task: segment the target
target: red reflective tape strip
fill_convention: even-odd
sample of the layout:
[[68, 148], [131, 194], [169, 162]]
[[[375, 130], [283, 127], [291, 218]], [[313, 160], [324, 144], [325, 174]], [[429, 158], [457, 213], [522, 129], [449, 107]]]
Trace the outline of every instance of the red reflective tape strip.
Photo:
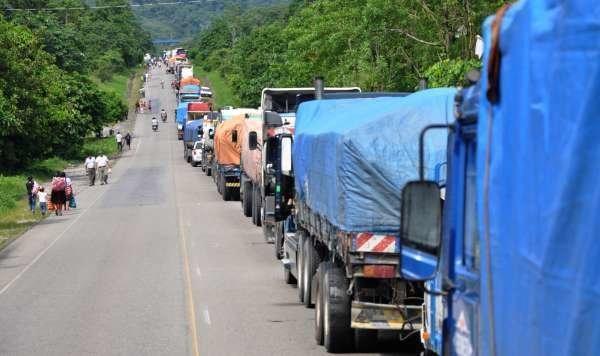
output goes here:
[[388, 248], [390, 245], [395, 243], [395, 238], [391, 236], [386, 236], [376, 245], [372, 248], [372, 251], [376, 252], [393, 252], [393, 249], [392, 251], [388, 251]]
[[356, 250], [360, 250], [366, 243], [368, 243], [371, 238], [372, 238], [373, 234], [369, 233], [361, 233], [357, 235], [356, 240]]

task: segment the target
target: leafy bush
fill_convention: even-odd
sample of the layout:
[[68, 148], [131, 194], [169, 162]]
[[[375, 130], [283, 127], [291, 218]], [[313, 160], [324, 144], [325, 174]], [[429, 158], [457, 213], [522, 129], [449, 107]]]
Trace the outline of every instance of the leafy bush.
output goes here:
[[453, 60], [446, 59], [438, 62], [429, 67], [425, 72], [425, 75], [428, 80], [428, 86], [434, 88], [440, 87], [463, 86], [465, 81], [465, 74], [474, 69], [481, 69], [481, 61], [472, 59], [468, 60], [457, 59]]

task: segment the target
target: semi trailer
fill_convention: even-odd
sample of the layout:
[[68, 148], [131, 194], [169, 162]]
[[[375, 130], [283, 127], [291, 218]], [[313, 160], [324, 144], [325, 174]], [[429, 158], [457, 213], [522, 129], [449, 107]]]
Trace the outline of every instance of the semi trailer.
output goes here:
[[[400, 223], [400, 192], [404, 183], [417, 177], [418, 135], [421, 129], [433, 122], [451, 120], [455, 89], [434, 89], [405, 96], [308, 101], [301, 104], [297, 116], [292, 148], [288, 139], [282, 140], [279, 169], [284, 178], [275, 190], [280, 193], [280, 212], [292, 214], [285, 223], [296, 228], [293, 237], [284, 239], [282, 262], [286, 283], [297, 283], [300, 301], [307, 306], [315, 305], [315, 339], [331, 353], [351, 349], [370, 350], [377, 341], [379, 331], [395, 332], [405, 339], [415, 339], [421, 328], [421, 312], [423, 300], [423, 283], [410, 281], [401, 277], [399, 266], [400, 240], [398, 234]], [[427, 167], [430, 174], [445, 161], [446, 135], [434, 135], [428, 138]], [[265, 122], [276, 123], [277, 113], [269, 113]]]

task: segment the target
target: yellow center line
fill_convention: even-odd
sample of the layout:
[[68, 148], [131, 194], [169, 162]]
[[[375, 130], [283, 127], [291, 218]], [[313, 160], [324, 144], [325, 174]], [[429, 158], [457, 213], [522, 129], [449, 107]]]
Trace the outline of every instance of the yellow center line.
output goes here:
[[181, 210], [180, 210], [177, 197], [177, 186], [175, 177], [175, 173], [173, 156], [173, 146], [170, 139], [168, 143], [169, 148], [171, 172], [173, 181], [174, 195], [174, 201], [176, 210], [181, 249], [181, 253], [183, 258], [183, 267], [185, 278], [185, 289], [187, 309], [187, 316], [189, 324], [192, 347], [192, 352], [193, 356], [200, 356], [199, 348], [198, 327], [197, 329], [195, 307], [190, 268], [187, 239], [183, 222]]
[[187, 311], [190, 324], [192, 341], [193, 355], [198, 356], [200, 355], [199, 351], [198, 332], [197, 333], [196, 317], [194, 301], [192, 289], [191, 277], [187, 243], [187, 239], [185, 234], [185, 230], [179, 209], [177, 208], [179, 217], [178, 221], [181, 240], [182, 255], [183, 257], [186, 288], [186, 296], [188, 307]]

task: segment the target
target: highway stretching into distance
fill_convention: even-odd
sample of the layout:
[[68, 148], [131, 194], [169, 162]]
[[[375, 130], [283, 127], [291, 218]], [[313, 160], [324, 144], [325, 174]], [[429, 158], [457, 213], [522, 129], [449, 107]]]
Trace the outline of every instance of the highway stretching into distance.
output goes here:
[[[125, 152], [115, 165], [108, 185], [88, 187], [83, 169], [73, 176], [79, 207], [59, 217], [51, 216], [35, 226], [0, 253], [0, 355], [323, 355], [326, 351], [315, 343], [313, 334], [314, 312], [298, 304], [297, 289], [284, 283], [281, 264], [274, 258], [273, 246], [265, 243], [261, 231], [243, 216], [239, 202], [224, 202], [218, 194], [211, 178], [183, 161], [182, 142], [177, 140], [173, 114], [176, 103], [174, 94], [168, 84], [161, 90], [159, 83], [161, 78], [169, 84], [171, 77], [155, 69], [146, 92], [156, 113], [138, 114], [131, 150]], [[156, 133], [151, 130], [150, 120], [163, 106], [170, 118]]]

